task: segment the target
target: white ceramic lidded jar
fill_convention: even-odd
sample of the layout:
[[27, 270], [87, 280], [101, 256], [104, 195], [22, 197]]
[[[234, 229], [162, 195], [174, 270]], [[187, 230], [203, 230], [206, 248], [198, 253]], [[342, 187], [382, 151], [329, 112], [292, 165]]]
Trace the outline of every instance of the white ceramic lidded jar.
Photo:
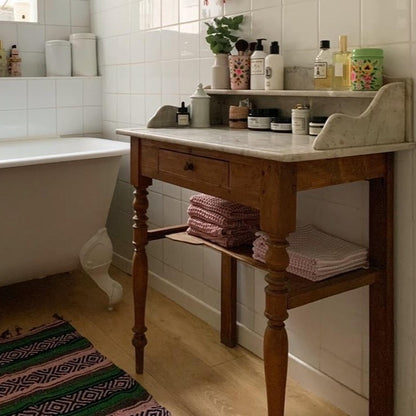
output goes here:
[[72, 48], [72, 76], [97, 76], [97, 65], [96, 42], [96, 36], [92, 33], [75, 33], [70, 35], [70, 41]]
[[69, 41], [63, 40], [50, 40], [45, 43], [45, 46], [46, 72], [47, 76], [71, 76], [71, 46]]
[[191, 123], [191, 127], [195, 127], [204, 128], [210, 127], [210, 99], [209, 95], [205, 92], [201, 83], [200, 83], [197, 88], [195, 92], [190, 96], [190, 106], [191, 110], [190, 113]]

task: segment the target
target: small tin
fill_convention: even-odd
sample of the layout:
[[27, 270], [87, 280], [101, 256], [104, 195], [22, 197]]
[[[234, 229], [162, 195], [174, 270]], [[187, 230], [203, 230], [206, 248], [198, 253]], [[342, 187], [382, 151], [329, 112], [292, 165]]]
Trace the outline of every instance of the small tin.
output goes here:
[[365, 90], [379, 90], [383, 84], [383, 49], [373, 48], [364, 48], [362, 49], [354, 49], [351, 55], [351, 89], [356, 91]]
[[292, 133], [300, 135], [309, 135], [309, 126], [310, 110], [308, 105], [297, 104], [292, 110]]
[[288, 133], [292, 132], [292, 129], [291, 118], [277, 117], [275, 117], [272, 121], [270, 126], [271, 130], [275, 132]]
[[324, 126], [327, 119], [327, 117], [313, 117], [310, 122], [309, 125], [309, 135], [313, 136], [317, 136], [322, 130]]
[[248, 118], [248, 128], [255, 130], [270, 130], [271, 121], [278, 116], [279, 109], [268, 108], [270, 109], [251, 109]]

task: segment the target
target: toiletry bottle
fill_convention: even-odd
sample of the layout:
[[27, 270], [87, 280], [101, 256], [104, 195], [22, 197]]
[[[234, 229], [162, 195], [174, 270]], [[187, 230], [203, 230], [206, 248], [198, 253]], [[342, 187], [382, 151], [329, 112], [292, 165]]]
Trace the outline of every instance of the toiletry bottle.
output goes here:
[[21, 70], [21, 59], [17, 48], [16, 45], [12, 45], [12, 47], [10, 51], [10, 56], [8, 60], [8, 71], [10, 76], [13, 77], [19, 77], [22, 75]]
[[332, 89], [333, 72], [332, 55], [330, 49], [330, 40], [321, 40], [320, 45], [320, 51], [315, 60], [314, 67], [314, 88], [318, 90], [328, 90]]
[[180, 127], [186, 127], [190, 125], [190, 115], [187, 108], [185, 107], [185, 103], [182, 101], [181, 105], [182, 106], [178, 108], [178, 110], [176, 114], [176, 118], [177, 126]]
[[333, 54], [334, 73], [333, 80], [333, 90], [349, 90], [351, 85], [351, 53], [347, 49], [347, 35], [339, 35], [339, 50]]
[[266, 53], [264, 52], [264, 48], [262, 44], [262, 41], [267, 39], [260, 38], [262, 39], [257, 39], [257, 43], [255, 49], [255, 50], [251, 56], [250, 61], [250, 89], [259, 90], [264, 90], [265, 66], [265, 61]]
[[8, 71], [7, 54], [6, 52], [3, 48], [3, 44], [1, 40], [0, 41], [0, 77], [4, 77], [8, 75]]
[[197, 87], [196, 91], [190, 96], [190, 109], [191, 127], [207, 128], [210, 127], [210, 97], [205, 91], [201, 83]]
[[270, 54], [266, 56], [265, 61], [265, 90], [284, 90], [284, 66], [283, 57], [279, 53], [279, 43], [276, 41], [272, 41], [270, 49]]

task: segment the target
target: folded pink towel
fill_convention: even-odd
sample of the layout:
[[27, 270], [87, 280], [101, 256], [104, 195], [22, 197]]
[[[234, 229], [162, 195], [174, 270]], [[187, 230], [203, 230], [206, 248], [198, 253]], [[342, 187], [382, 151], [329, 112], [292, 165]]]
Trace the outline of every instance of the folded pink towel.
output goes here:
[[241, 204], [204, 194], [198, 194], [191, 197], [190, 200], [191, 204], [209, 211], [219, 214], [228, 219], [235, 220], [259, 219], [259, 211]]
[[206, 234], [190, 227], [187, 229], [187, 233], [210, 241], [219, 245], [226, 248], [236, 247], [245, 244], [253, 243], [252, 242], [254, 238], [254, 233], [242, 233], [226, 235], [215, 237]]
[[242, 225], [235, 226], [231, 227], [223, 227], [207, 222], [194, 218], [188, 218], [188, 224], [192, 230], [201, 232], [208, 236], [217, 237], [229, 235], [234, 235], [252, 233], [252, 238], [254, 241], [254, 234], [257, 230], [257, 228], [252, 226]]
[[196, 206], [192, 202], [189, 206], [187, 211], [189, 216], [191, 218], [207, 222], [226, 228], [237, 228], [241, 226], [246, 226], [255, 227], [258, 231], [259, 227], [259, 221], [258, 214], [256, 218], [233, 219], [235, 218], [230, 219], [218, 213]]
[[[368, 268], [368, 249], [327, 234], [317, 229], [311, 225], [297, 228], [295, 232], [290, 234], [287, 239], [290, 245], [287, 249], [289, 257], [289, 265], [286, 270], [291, 273], [296, 274], [308, 279], [316, 281], [359, 268]], [[253, 258], [264, 263], [267, 249], [266, 235], [261, 232], [257, 232], [257, 238], [253, 244]]]

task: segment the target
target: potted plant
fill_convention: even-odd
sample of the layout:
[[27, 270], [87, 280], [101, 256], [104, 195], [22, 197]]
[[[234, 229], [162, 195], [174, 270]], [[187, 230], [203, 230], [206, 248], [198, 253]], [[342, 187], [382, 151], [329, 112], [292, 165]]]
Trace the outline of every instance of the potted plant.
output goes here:
[[244, 17], [242, 14], [234, 17], [228, 17], [224, 16], [219, 18], [215, 18], [212, 23], [204, 23], [208, 26], [206, 40], [210, 46], [211, 51], [215, 54], [215, 61], [212, 70], [212, 83], [211, 87], [215, 89], [230, 89], [230, 79], [228, 65], [228, 56], [238, 38], [234, 33], [238, 30], [240, 25], [243, 21]]

